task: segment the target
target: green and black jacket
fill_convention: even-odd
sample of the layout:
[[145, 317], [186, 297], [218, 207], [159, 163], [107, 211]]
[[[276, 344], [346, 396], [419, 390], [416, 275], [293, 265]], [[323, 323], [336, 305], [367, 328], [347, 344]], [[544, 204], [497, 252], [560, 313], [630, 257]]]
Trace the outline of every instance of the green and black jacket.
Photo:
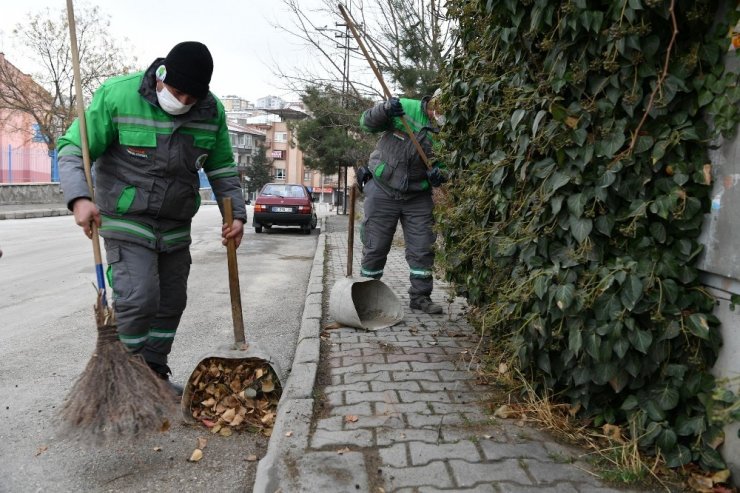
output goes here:
[[[400, 118], [387, 116], [382, 102], [364, 112], [360, 118], [360, 125], [364, 131], [372, 133], [383, 132], [374, 150], [369, 157], [368, 166], [377, 184], [393, 197], [402, 198], [410, 194], [432, 191], [427, 176], [427, 167], [410, 139]], [[400, 98], [405, 113], [404, 117], [412, 130], [429, 160], [434, 163], [434, 136], [436, 129], [431, 123], [426, 112], [426, 104], [429, 98], [419, 100]]]
[[[97, 90], [85, 114], [90, 156], [94, 162], [95, 200], [103, 216], [101, 236], [128, 240], [163, 249], [174, 249], [190, 243], [190, 222], [200, 206], [198, 170], [202, 167], [219, 202], [225, 197], [231, 197], [234, 208], [234, 217], [246, 221], [246, 212], [227, 127], [223, 105], [211, 94], [199, 101], [184, 115], [172, 116], [161, 109], [157, 103], [155, 71], [164, 59], [157, 59], [146, 71], [109, 79]], [[89, 197], [83, 166], [78, 121], [75, 121], [58, 143], [61, 185], [69, 208], [77, 198]]]

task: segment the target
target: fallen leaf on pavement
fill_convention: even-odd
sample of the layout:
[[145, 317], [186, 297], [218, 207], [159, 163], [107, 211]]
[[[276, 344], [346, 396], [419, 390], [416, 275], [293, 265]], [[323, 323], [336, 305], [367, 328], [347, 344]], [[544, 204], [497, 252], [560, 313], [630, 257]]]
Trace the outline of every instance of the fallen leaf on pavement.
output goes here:
[[197, 448], [202, 450], [202, 449], [206, 448], [208, 439], [205, 437], [198, 437], [197, 440]]
[[503, 419], [507, 419], [511, 417], [516, 412], [507, 405], [502, 405], [494, 411], [494, 417]]
[[286, 438], [287, 437], [291, 437], [293, 434], [293, 432], [291, 431], [289, 431], [285, 433]]
[[201, 460], [203, 456], [202, 450], [196, 448], [192, 453], [188, 461], [193, 462], [197, 462]]
[[157, 452], [161, 452], [163, 448], [158, 446], [153, 448], [153, 451]]
[[338, 329], [342, 328], [342, 325], [340, 323], [336, 322], [331, 322], [323, 327], [324, 330], [331, 330]]
[[223, 436], [224, 437], [228, 437], [232, 436], [233, 433], [232, 428], [228, 427], [224, 427], [219, 430], [219, 435]]
[[258, 460], [258, 458], [255, 454], [251, 454], [246, 457], [246, 461], [250, 462], [254, 462]]
[[337, 450], [337, 454], [339, 455], [343, 455], [341, 454], [345, 453], [352, 451], [347, 447], [345, 447], [345, 448]]
[[345, 422], [350, 423], [354, 423], [358, 421], [359, 419], [359, 417], [355, 415], [348, 415], [346, 416], [345, 417]]
[[38, 448], [35, 454], [37, 456], [41, 455], [44, 452], [48, 450], [48, 446], [44, 446], [46, 445], [39, 447]]

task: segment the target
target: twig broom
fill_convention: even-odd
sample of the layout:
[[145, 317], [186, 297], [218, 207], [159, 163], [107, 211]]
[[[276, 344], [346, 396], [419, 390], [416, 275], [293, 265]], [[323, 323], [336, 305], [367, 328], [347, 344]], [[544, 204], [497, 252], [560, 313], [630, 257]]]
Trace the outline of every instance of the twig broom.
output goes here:
[[[96, 349], [86, 367], [70, 391], [61, 409], [62, 435], [85, 442], [101, 443], [114, 440], [131, 439], [152, 431], [166, 431], [169, 427], [169, 418], [175, 414], [177, 400], [175, 394], [166, 381], [156, 376], [140, 355], [132, 355], [119, 340], [112, 310], [108, 307], [105, 294], [105, 287], [97, 225], [91, 223], [93, 248], [98, 285], [98, 294], [95, 312], [98, 334]], [[80, 137], [85, 174], [91, 199], [94, 198], [79, 65], [79, 57], [72, 0], [67, 0], [67, 9], [75, 84]]]

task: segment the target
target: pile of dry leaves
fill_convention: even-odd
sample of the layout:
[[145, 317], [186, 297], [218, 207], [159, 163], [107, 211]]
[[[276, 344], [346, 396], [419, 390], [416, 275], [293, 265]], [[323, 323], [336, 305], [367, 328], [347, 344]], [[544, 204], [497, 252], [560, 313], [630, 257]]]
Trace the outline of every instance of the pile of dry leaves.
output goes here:
[[214, 433], [229, 436], [234, 430], [239, 431], [245, 430], [254, 432], [258, 431], [270, 437], [275, 420], [277, 406], [282, 390], [278, 379], [270, 365], [262, 360], [241, 360], [231, 361], [212, 357], [201, 362], [191, 376], [189, 384], [190, 396], [189, 408], [194, 419], [202, 423]]

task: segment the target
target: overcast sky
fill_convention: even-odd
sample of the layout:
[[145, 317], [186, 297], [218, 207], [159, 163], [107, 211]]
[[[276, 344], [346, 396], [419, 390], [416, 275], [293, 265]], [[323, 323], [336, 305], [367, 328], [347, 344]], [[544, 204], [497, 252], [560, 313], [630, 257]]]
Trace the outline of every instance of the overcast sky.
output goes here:
[[[128, 39], [126, 46], [142, 68], [147, 66], [157, 57], [164, 57], [172, 46], [178, 42], [188, 40], [201, 41], [209, 47], [214, 59], [214, 72], [210, 89], [218, 96], [237, 95], [251, 101], [267, 95], [277, 95], [291, 100], [296, 96], [286, 92], [284, 84], [272, 74], [277, 63], [288, 73], [291, 68], [304, 66], [311, 58], [311, 53], [296, 40], [272, 25], [290, 25], [293, 19], [280, 0], [85, 0], [88, 5], [98, 5], [102, 12], [110, 16], [112, 35], [119, 40]], [[24, 23], [29, 12], [38, 12], [48, 7], [57, 12], [66, 12], [66, 0], [0, 0], [0, 49], [12, 63], [28, 73], [36, 70], [20, 58], [11, 32], [17, 23]], [[314, 9], [321, 0], [300, 0], [301, 8]], [[82, 10], [80, 0], [75, 0], [75, 11]], [[326, 24], [333, 24], [334, 19], [327, 19]]]

